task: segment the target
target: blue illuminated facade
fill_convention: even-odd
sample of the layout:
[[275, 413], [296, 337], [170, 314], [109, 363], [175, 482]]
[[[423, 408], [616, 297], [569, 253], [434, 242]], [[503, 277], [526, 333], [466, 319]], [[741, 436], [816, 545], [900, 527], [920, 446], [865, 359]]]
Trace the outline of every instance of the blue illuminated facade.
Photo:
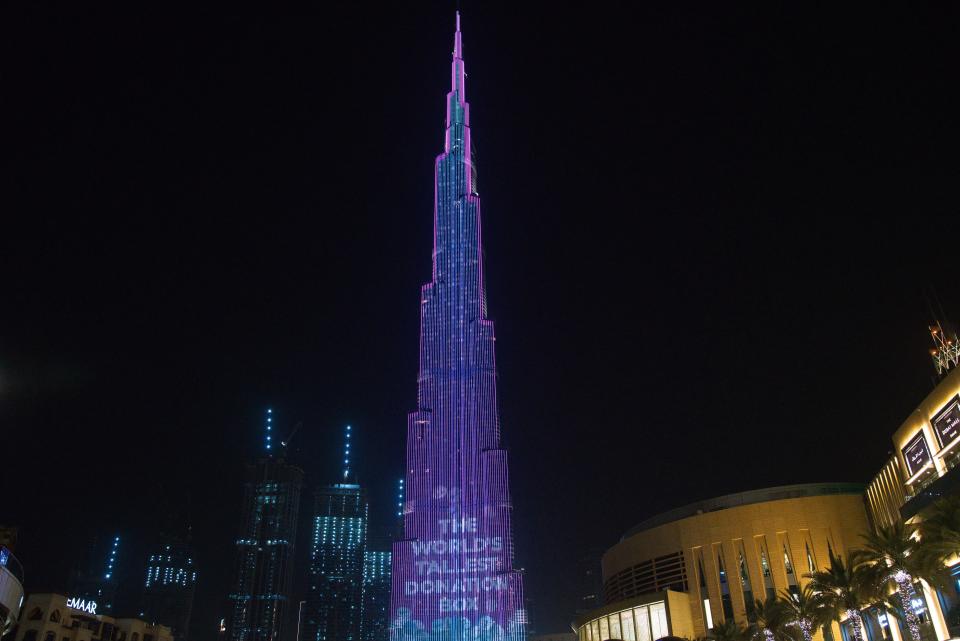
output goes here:
[[[369, 508], [365, 490], [355, 483], [339, 483], [320, 488], [315, 495], [314, 513], [308, 584], [301, 635], [302, 641], [361, 641], [362, 603]], [[345, 458], [345, 467], [350, 465]]]
[[278, 440], [273, 438], [274, 418], [272, 410], [267, 410], [264, 448], [267, 456], [247, 468], [241, 522], [236, 542], [237, 552], [236, 582], [229, 598], [232, 604], [227, 633], [228, 641], [294, 641], [296, 633], [295, 618], [299, 607], [292, 599], [295, 545], [300, 497], [303, 480], [303, 470], [286, 463], [282, 456], [285, 448], [275, 446]]
[[459, 13], [453, 45], [450, 90], [447, 94], [444, 150], [435, 161], [433, 262], [432, 279], [420, 291], [420, 354], [417, 403], [407, 422], [406, 479], [403, 505], [404, 539], [394, 544], [391, 617], [391, 638], [395, 641], [524, 641], [526, 621], [521, 575], [514, 567], [507, 452], [502, 446], [497, 403], [494, 323], [487, 316], [480, 201], [471, 140], [470, 109], [466, 99], [466, 78]]
[[[363, 596], [362, 625], [361, 631], [362, 641], [387, 641], [389, 634], [389, 619], [391, 584], [391, 554], [386, 543], [381, 546], [376, 546], [371, 541], [364, 557]], [[381, 547], [384, 549], [369, 549], [373, 547]]]

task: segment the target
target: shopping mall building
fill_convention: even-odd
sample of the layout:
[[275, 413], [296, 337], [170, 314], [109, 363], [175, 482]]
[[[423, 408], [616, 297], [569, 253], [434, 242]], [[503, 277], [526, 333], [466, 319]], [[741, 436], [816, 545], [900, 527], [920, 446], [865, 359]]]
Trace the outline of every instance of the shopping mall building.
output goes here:
[[6, 635], [17, 622], [24, 597], [23, 582], [23, 571], [18, 561], [9, 548], [4, 545], [0, 544], [0, 637]]
[[[628, 531], [602, 558], [603, 606], [580, 615], [572, 625], [580, 641], [653, 641], [665, 636], [703, 638], [715, 624], [732, 619], [742, 626], [747, 625], [747, 603], [798, 590], [808, 581], [806, 574], [828, 567], [830, 552], [841, 555], [862, 545], [862, 535], [877, 526], [887, 526], [896, 520], [916, 523], [937, 497], [960, 492], [960, 471], [950, 473], [960, 462], [960, 368], [944, 367], [938, 384], [893, 434], [894, 453], [868, 485], [833, 483], [781, 486], [719, 497], [685, 506], [645, 520]], [[938, 591], [919, 581], [913, 603], [915, 612], [938, 641], [960, 636], [960, 629], [948, 624], [951, 611], [960, 600], [960, 566], [957, 562], [954, 583], [949, 589]], [[905, 626], [875, 607], [868, 607], [863, 614], [867, 641], [903, 641], [910, 638]], [[851, 641], [848, 621], [816, 631], [816, 641]]]

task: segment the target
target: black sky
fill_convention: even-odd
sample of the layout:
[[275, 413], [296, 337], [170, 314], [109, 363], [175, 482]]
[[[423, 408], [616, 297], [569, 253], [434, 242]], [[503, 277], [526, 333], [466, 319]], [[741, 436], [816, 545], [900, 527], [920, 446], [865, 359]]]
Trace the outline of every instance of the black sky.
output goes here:
[[[517, 546], [540, 631], [562, 630], [576, 602], [575, 559], [591, 546], [606, 546], [641, 518], [692, 500], [768, 485], [823, 480], [868, 481], [884, 461], [892, 433], [930, 387], [924, 288], [934, 288], [952, 320], [960, 320], [957, 253], [956, 7], [839, 9], [832, 5], [789, 7], [703, 3], [463, 3], [468, 90], [483, 202], [490, 310], [497, 323], [502, 421], [511, 457]], [[343, 424], [355, 426], [359, 478], [372, 489], [375, 524], [386, 525], [402, 460], [406, 412], [414, 409], [419, 285], [429, 278], [433, 158], [441, 149], [454, 3], [318, 3], [311, 12], [238, 4], [121, 6], [10, 2], [0, 12], [2, 123], [0, 377], [2, 523], [19, 524], [28, 590], [61, 589], [91, 534], [121, 532], [128, 541], [130, 593], [141, 583], [136, 555], [170, 516], [192, 523], [201, 575], [192, 637], [211, 641], [231, 577], [242, 464], [257, 453], [261, 412], [272, 405], [282, 426], [304, 421], [293, 452], [312, 485], [333, 480]]]

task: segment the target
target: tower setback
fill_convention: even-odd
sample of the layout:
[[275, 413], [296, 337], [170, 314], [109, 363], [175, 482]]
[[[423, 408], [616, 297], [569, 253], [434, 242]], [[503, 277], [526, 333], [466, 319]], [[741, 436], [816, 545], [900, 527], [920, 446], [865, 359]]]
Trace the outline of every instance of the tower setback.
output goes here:
[[497, 404], [493, 322], [487, 318], [481, 238], [480, 207], [472, 149], [459, 12], [454, 42], [450, 91], [447, 95], [445, 147], [435, 162], [434, 242], [432, 280], [421, 289], [420, 357], [417, 410], [408, 415], [405, 492], [403, 504], [403, 539], [394, 544], [391, 608], [391, 637], [392, 641], [469, 640], [523, 641], [525, 621], [521, 575], [514, 567], [506, 450], [501, 447]]

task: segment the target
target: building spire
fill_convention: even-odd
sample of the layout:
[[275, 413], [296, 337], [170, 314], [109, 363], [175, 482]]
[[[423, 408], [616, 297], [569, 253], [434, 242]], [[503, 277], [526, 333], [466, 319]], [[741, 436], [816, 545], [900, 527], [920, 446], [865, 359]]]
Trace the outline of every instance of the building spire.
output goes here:
[[461, 29], [460, 22], [460, 12], [456, 11], [456, 26], [453, 55], [452, 68], [452, 79], [451, 92], [456, 92], [461, 103], [466, 102], [465, 91], [465, 74], [463, 58], [463, 50]]
[[347, 424], [345, 431], [344, 467], [343, 477], [344, 481], [348, 480], [350, 469], [350, 450], [351, 426]]
[[456, 13], [456, 27], [454, 49], [454, 59], [462, 59], [462, 39], [460, 23], [460, 13], [458, 9]]
[[266, 411], [265, 434], [265, 448], [269, 454], [272, 450], [272, 408], [268, 408]]

